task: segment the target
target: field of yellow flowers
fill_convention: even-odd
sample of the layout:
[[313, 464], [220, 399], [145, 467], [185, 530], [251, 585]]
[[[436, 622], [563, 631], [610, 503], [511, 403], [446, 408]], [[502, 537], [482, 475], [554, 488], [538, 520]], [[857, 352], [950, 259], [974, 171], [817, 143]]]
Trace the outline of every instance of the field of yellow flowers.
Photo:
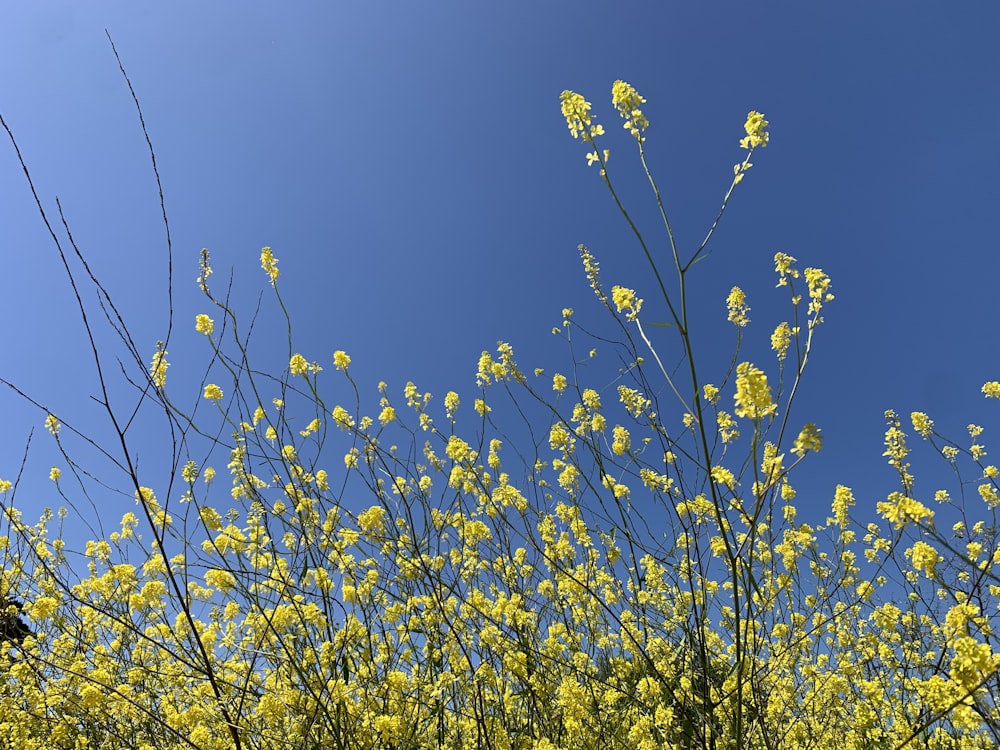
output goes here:
[[[938, 435], [928, 414], [886, 415], [885, 456], [900, 478], [898, 488], [878, 505], [879, 523], [858, 523], [851, 488], [837, 486], [822, 526], [797, 521], [795, 475], [822, 446], [821, 428], [793, 416], [796, 391], [834, 294], [829, 276], [780, 252], [773, 257], [776, 291], [788, 298], [787, 318], [769, 323], [770, 361], [743, 361], [739, 342], [751, 333], [747, 292], [735, 286], [717, 309], [733, 325], [735, 346], [729, 371], [705, 374], [695, 359], [686, 300], [729, 200], [753, 178], [751, 168], [770, 140], [765, 115], [750, 111], [721, 209], [700, 248], [679, 248], [645, 153], [647, 122], [638, 91], [618, 80], [611, 98], [659, 206], [663, 236], [654, 241], [638, 229], [616, 191], [605, 141], [613, 141], [582, 94], [563, 92], [561, 112], [650, 264], [650, 291], [669, 312], [670, 347], [685, 354], [680, 369], [664, 365], [637, 291], [604, 281], [595, 255], [581, 245], [580, 257], [595, 298], [616, 327], [613, 379], [592, 382], [574, 365], [575, 349], [594, 346], [569, 308], [555, 331], [570, 351], [564, 372], [543, 372], [521, 363], [508, 342], [482, 354], [476, 368], [480, 397], [466, 404], [455, 391], [433, 396], [410, 382], [400, 394], [354, 382], [349, 353], [336, 350], [321, 363], [294, 352], [284, 373], [266, 374], [254, 367], [236, 311], [214, 290], [208, 250], [198, 260], [205, 308], [189, 316], [213, 363], [196, 415], [182, 410], [168, 384], [168, 353], [161, 343], [132, 379], [167, 417], [176, 460], [171, 484], [145, 487], [130, 452], [126, 424], [115, 422], [120, 445], [103, 447], [121, 467], [137, 504], [109, 533], [72, 550], [63, 539], [65, 508], [27, 519], [8, 499], [2, 528], [0, 746], [14, 750], [87, 749], [181, 750], [390, 749], [576, 750], [981, 749], [1000, 747], [1000, 659], [993, 630], [1000, 596], [997, 467], [990, 465], [976, 424], [961, 444]], [[908, 441], [927, 440], [976, 493], [917, 498]], [[53, 414], [41, 414], [47, 431], [67, 457], [85, 435]], [[266, 247], [259, 258], [278, 310], [283, 311], [278, 257]], [[218, 465], [193, 461], [188, 445], [212, 440]], [[955, 525], [934, 523], [940, 507], [961, 512]], [[535, 440], [516, 438], [519, 414], [531, 423]], [[1000, 382], [983, 385], [986, 398], [1000, 399]], [[128, 328], [113, 315], [106, 318], [129, 343]], [[100, 481], [69, 460], [77, 477]], [[15, 482], [3, 479], [0, 488], [9, 499]], [[331, 388], [354, 399], [327, 400]]]

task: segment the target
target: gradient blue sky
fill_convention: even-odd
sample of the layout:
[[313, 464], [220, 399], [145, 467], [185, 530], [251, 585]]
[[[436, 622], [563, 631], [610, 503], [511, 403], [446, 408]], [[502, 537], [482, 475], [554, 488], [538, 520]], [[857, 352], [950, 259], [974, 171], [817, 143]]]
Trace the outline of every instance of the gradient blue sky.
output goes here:
[[[355, 378], [373, 399], [381, 379], [398, 391], [408, 379], [439, 395], [452, 388], [471, 395], [478, 353], [503, 339], [513, 343], [525, 368], [561, 369], [566, 357], [549, 332], [567, 305], [595, 319], [599, 314], [579, 267], [576, 246], [585, 242], [601, 259], [605, 281], [643, 289], [650, 281], [638, 248], [559, 113], [559, 93], [569, 87], [587, 96], [608, 128], [616, 179], [652, 237], [658, 234], [638, 164], [610, 106], [610, 85], [623, 77], [647, 97], [648, 151], [682, 247], [696, 247], [714, 217], [740, 152], [737, 144], [748, 109], [759, 109], [770, 119], [772, 140], [739, 190], [693, 283], [704, 337], [715, 337], [729, 287], [742, 285], [753, 308], [748, 346], [762, 347], [787, 308], [774, 286], [771, 257], [779, 249], [830, 273], [837, 297], [821, 329], [797, 414], [823, 428], [827, 449], [810, 459], [802, 504], [826, 508], [836, 483], [849, 484], [868, 508], [896, 485], [881, 455], [885, 408], [928, 411], [942, 429], [962, 440], [965, 424], [979, 420], [995, 432], [998, 409], [978, 392], [983, 381], [1000, 378], [995, 288], [1000, 269], [995, 228], [1000, 167], [1000, 4], [898, 1], [873, 3], [319, 2], [8, 3], [0, 31], [0, 110], [17, 138], [47, 210], [59, 196], [79, 245], [128, 318], [146, 359], [166, 328], [165, 249], [157, 195], [141, 130], [104, 31], [110, 30], [140, 98], [161, 171], [175, 249], [177, 331], [171, 345], [172, 377], [183, 378], [185, 357], [203, 361], [206, 347], [191, 327], [194, 313], [207, 311], [194, 282], [199, 248], [210, 248], [220, 286], [232, 268], [238, 305], [253, 305], [264, 284], [257, 256], [269, 244], [281, 262], [281, 283], [296, 325], [296, 350], [327, 364], [335, 348], [351, 353]], [[7, 140], [0, 144], [0, 242], [4, 258], [0, 374], [84, 428], [99, 417], [95, 385], [69, 288]], [[44, 418], [8, 394], [1, 396], [0, 477], [14, 478], [29, 429]], [[47, 480], [17, 498], [25, 513], [61, 502]], [[283, 327], [264, 319], [258, 344], [273, 337], [275, 370], [287, 361]], [[705, 343], [706, 367], [727, 362], [731, 339]], [[33, 473], [46, 476], [52, 447], [36, 433]]]

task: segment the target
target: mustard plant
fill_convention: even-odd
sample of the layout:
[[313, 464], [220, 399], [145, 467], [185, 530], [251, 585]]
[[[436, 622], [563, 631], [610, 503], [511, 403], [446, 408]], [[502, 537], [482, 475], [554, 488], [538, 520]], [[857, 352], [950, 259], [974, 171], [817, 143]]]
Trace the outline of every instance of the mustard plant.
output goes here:
[[[0, 742], [11, 748], [198, 748], [476, 748], [493, 749], [988, 748], [1000, 742], [996, 639], [999, 471], [988, 462], [982, 427], [970, 425], [966, 444], [943, 438], [925, 413], [911, 415], [912, 430], [956, 469], [957, 488], [918, 491], [902, 419], [887, 411], [886, 456], [901, 485], [876, 506], [879, 522], [864, 522], [849, 486], [834, 489], [826, 523], [811, 526], [798, 520], [794, 479], [823, 444], [821, 428], [791, 413], [834, 287], [826, 273], [779, 251], [770, 260], [788, 313], [758, 336], [771, 350], [769, 362], [744, 360], [742, 344], [752, 334], [750, 294], [738, 286], [717, 302], [717, 315], [733, 326], [733, 355], [723, 372], [705, 366], [707, 341], [693, 340], [691, 300], [716, 228], [770, 136], [765, 116], [751, 111], [733, 145], [742, 148], [715, 219], [697, 248], [679, 245], [646, 150], [652, 124], [634, 87], [617, 80], [611, 98], [659, 213], [655, 240], [620, 199], [610, 155], [617, 147], [582, 94], [565, 91], [560, 109], [649, 267], [649, 289], [604, 281], [596, 251], [580, 246], [583, 271], [598, 303], [591, 312], [564, 309], [552, 333], [566, 346], [566, 367], [553, 373], [521, 366], [511, 343], [500, 342], [475, 362], [476, 398], [426, 392], [414, 383], [356, 383], [348, 351], [316, 352], [295, 338], [275, 249], [263, 247], [259, 264], [287, 333], [282, 372], [255, 366], [249, 326], [215, 288], [208, 249], [197, 260], [204, 308], [182, 315], [145, 357], [101, 281], [65, 261], [83, 256], [69, 235], [51, 234], [73, 285], [90, 283], [102, 297], [107, 323], [124, 346], [123, 372], [138, 394], [131, 401], [117, 394], [106, 352], [94, 345], [93, 361], [115, 445], [97, 445], [113, 468], [101, 477], [76, 462], [73, 444], [95, 445], [87, 430], [28, 394], [63, 464], [46, 469], [68, 504], [29, 521], [17, 507], [17, 481], [4, 479], [0, 632]], [[90, 493], [125, 495], [135, 504], [110, 530], [71, 550], [65, 524], [86, 515]], [[155, 417], [171, 450], [163, 471], [142, 469], [131, 451], [131, 423]], [[206, 355], [196, 393], [174, 392], [174, 378], [190, 366], [168, 361], [172, 336], [202, 337]], [[960, 479], [966, 465], [975, 466], [975, 493]], [[1000, 399], [1000, 383], [990, 382], [984, 396]], [[96, 334], [81, 297], [85, 330]]]

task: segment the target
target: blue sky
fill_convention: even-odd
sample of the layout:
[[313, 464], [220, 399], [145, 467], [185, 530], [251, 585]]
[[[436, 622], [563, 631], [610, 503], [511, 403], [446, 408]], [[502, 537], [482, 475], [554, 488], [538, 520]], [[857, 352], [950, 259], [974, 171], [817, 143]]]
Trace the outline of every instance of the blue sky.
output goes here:
[[[232, 268], [237, 308], [249, 312], [265, 286], [258, 251], [268, 244], [280, 260], [282, 289], [295, 323], [295, 349], [327, 365], [335, 348], [350, 352], [354, 377], [374, 402], [379, 379], [399, 392], [407, 379], [440, 396], [452, 388], [472, 395], [477, 354], [502, 339], [513, 343], [525, 368], [559, 369], [566, 357], [549, 332], [567, 305], [596, 320], [600, 316], [580, 269], [576, 246], [585, 242], [600, 259], [606, 280], [654, 297], [639, 249], [559, 113], [559, 93], [568, 87], [585, 94], [608, 127], [614, 177], [651, 236], [657, 236], [651, 202], [629, 140], [618, 128], [608, 92], [614, 79], [627, 79], [647, 98], [648, 152], [682, 247], [696, 247], [713, 219], [731, 175], [747, 110], [760, 109], [771, 121], [771, 142], [739, 190], [715, 238], [713, 253], [694, 276], [694, 314], [704, 322], [706, 373], [728, 361], [730, 338], [713, 345], [729, 287], [742, 285], [753, 309], [748, 347], [762, 347], [786, 308], [774, 285], [771, 256], [779, 249], [829, 273], [838, 299], [828, 310], [798, 405], [800, 421], [817, 421], [827, 440], [800, 480], [802, 504], [827, 507], [836, 483], [850, 484], [868, 509], [896, 485], [881, 455], [885, 408], [928, 411], [942, 429], [961, 440], [968, 421], [997, 426], [997, 408], [978, 393], [983, 381], [1000, 379], [995, 292], [1000, 263], [995, 238], [1000, 112], [1000, 7], [993, 3], [596, 3], [49, 3], [11, 4], [0, 32], [0, 110], [15, 135], [48, 211], [58, 195], [79, 245], [124, 312], [147, 361], [166, 326], [165, 246], [158, 199], [142, 134], [104, 30], [110, 30], [142, 104], [162, 176], [174, 246], [176, 331], [170, 345], [171, 377], [181, 383], [208, 354], [191, 321], [206, 309], [195, 284], [198, 250], [209, 247], [220, 286]], [[4, 250], [0, 376], [21, 385], [65, 419], [86, 428], [100, 419], [87, 350], [67, 282], [8, 142], [0, 145], [0, 242]], [[45, 416], [4, 394], [0, 477], [16, 475], [28, 431]], [[264, 315], [257, 342], [275, 371], [288, 361], [282, 323]], [[61, 502], [46, 480], [17, 498], [25, 513]], [[35, 476], [47, 476], [52, 446], [37, 433], [32, 454]]]

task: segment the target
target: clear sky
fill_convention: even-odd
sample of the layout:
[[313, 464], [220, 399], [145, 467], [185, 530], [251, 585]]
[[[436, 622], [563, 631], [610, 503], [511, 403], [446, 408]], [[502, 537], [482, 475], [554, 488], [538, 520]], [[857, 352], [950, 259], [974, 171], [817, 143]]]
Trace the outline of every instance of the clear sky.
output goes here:
[[[513, 343], [525, 368], [559, 369], [566, 357], [549, 332], [565, 306], [599, 317], [576, 254], [585, 242], [601, 260], [605, 279], [654, 297], [639, 249], [559, 113], [559, 93], [568, 87], [586, 95], [611, 133], [612, 169], [650, 235], [659, 237], [634, 152], [610, 105], [610, 85], [622, 77], [647, 98], [648, 151], [681, 244], [690, 250], [703, 238], [729, 183], [747, 110], [761, 110], [771, 122], [771, 143], [737, 192], [707, 259], [694, 276], [694, 311], [714, 337], [729, 287], [742, 285], [753, 309], [748, 346], [763, 347], [786, 308], [774, 285], [772, 257], [779, 249], [830, 273], [835, 291], [798, 404], [800, 421], [816, 421], [827, 437], [824, 452], [810, 458], [802, 504], [827, 507], [836, 483], [850, 484], [866, 508], [897, 487], [882, 455], [883, 410], [924, 410], [960, 441], [970, 420], [998, 431], [997, 406], [978, 393], [983, 381], [1000, 378], [995, 289], [1000, 268], [995, 229], [1000, 168], [1000, 5], [994, 2], [765, 3], [449, 2], [254, 2], [7, 3], [0, 32], [0, 112], [12, 128], [49, 212], [58, 195], [79, 245], [127, 318], [147, 361], [166, 326], [165, 242], [157, 194], [137, 117], [104, 32], [109, 30], [140, 98], [159, 163], [173, 238], [177, 329], [170, 345], [171, 378], [198, 377], [184, 362], [205, 362], [206, 344], [193, 330], [193, 314], [208, 311], [194, 283], [199, 249], [210, 248], [220, 289], [232, 268], [237, 307], [249, 314], [265, 284], [258, 257], [265, 244], [280, 258], [281, 284], [295, 323], [295, 349], [327, 365], [335, 348], [350, 352], [354, 376], [373, 403], [379, 379], [398, 392], [408, 379], [439, 396], [450, 388], [471, 395], [478, 353], [502, 339]], [[0, 143], [0, 245], [4, 257], [0, 374], [67, 419], [87, 428], [100, 412], [89, 397], [97, 393], [71, 291], [7, 140]], [[36, 427], [34, 473], [43, 478], [52, 461], [40, 414], [8, 394], [1, 396], [0, 477], [16, 476], [29, 428]], [[257, 342], [276, 370], [288, 360], [283, 327], [269, 313], [261, 319]], [[61, 502], [47, 480], [17, 498], [25, 513]], [[731, 338], [704, 342], [706, 367], [727, 362]]]

